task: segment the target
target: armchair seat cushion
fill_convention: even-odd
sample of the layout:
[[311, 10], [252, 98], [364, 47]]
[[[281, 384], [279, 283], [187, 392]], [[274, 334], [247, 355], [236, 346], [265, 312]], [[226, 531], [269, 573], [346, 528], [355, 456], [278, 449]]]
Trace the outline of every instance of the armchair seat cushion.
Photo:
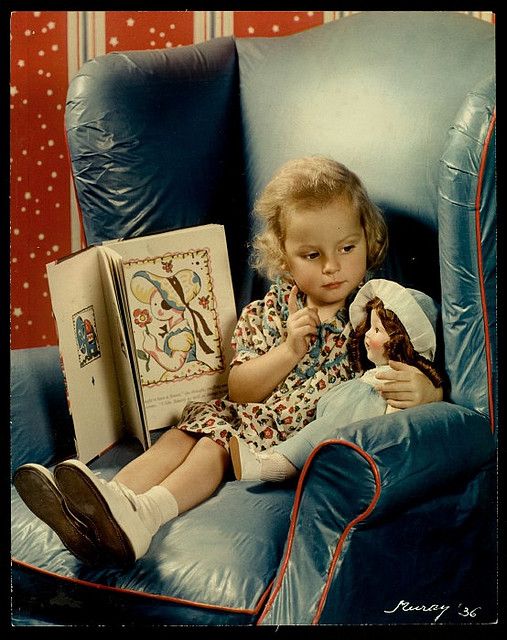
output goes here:
[[[170, 619], [172, 624], [251, 624], [257, 617], [267, 597], [282, 555], [289, 525], [294, 489], [285, 485], [270, 486], [266, 484], [230, 481], [224, 484], [211, 499], [162, 527], [154, 538], [147, 554], [130, 568], [122, 569], [112, 565], [93, 567], [84, 565], [68, 552], [54, 532], [30, 513], [13, 488], [12, 503], [12, 553], [16, 578], [21, 589], [29, 587], [32, 592], [34, 580], [47, 596], [52, 593], [54, 599], [64, 588], [68, 598], [74, 597], [78, 608], [97, 599], [93, 610], [94, 624], [103, 620], [134, 621], [141, 608], [145, 617], [153, 621]], [[128, 461], [141, 452], [137, 442], [124, 442], [91, 464], [92, 469], [108, 480]], [[75, 591], [74, 596], [67, 594], [67, 587]], [[84, 616], [90, 616], [89, 608], [85, 607]]]
[[[92, 609], [95, 624], [135, 622], [141, 614], [146, 621], [204, 625], [285, 624], [293, 617], [310, 624], [323, 614], [329, 620], [354, 621], [356, 615], [350, 600], [336, 608], [336, 598], [327, 596], [349, 582], [349, 576], [335, 568], [343, 562], [349, 563], [349, 546], [365, 536], [372, 542], [386, 531], [397, 538], [399, 520], [403, 537], [409, 536], [417, 546], [431, 545], [432, 533], [406, 522], [406, 508], [424, 518], [430, 511], [434, 519], [442, 503], [441, 530], [455, 530], [461, 545], [471, 535], [460, 523], [480, 511], [480, 497], [475, 490], [463, 502], [463, 490], [475, 471], [492, 461], [495, 448], [486, 418], [469, 410], [446, 403], [438, 403], [371, 420], [359, 421], [339, 431], [339, 439], [326, 441], [315, 449], [304, 468], [297, 485], [230, 481], [224, 483], [211, 499], [163, 526], [154, 538], [147, 554], [126, 570], [111, 566], [88, 567], [70, 555], [54, 532], [30, 512], [12, 488], [12, 550], [17, 598], [27, 601], [35, 592], [40, 602], [55, 602], [65, 593], [63, 615], [68, 615], [69, 607], [77, 609], [75, 624]], [[107, 480], [142, 450], [137, 442], [124, 441], [90, 464]], [[391, 604], [401, 583], [406, 597], [412, 591], [413, 569], [409, 581], [392, 582], [384, 594]], [[378, 554], [369, 565], [370, 571], [385, 570], [389, 555]], [[388, 621], [382, 609], [368, 609], [371, 622]], [[442, 538], [437, 545], [451, 553], [457, 540]], [[456, 524], [453, 514], [457, 510], [464, 514]], [[484, 527], [472, 526], [471, 537]], [[447, 485], [445, 496], [438, 489]], [[428, 557], [429, 572], [434, 563]], [[465, 558], [456, 564], [465, 567]], [[37, 613], [37, 600], [31, 604]]]

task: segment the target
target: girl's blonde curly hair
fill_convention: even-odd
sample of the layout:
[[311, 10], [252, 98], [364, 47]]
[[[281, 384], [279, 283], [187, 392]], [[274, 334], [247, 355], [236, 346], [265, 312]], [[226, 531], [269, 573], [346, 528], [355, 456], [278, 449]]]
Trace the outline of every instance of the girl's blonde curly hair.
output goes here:
[[346, 196], [360, 216], [360, 221], [365, 233], [367, 248], [367, 269], [374, 269], [382, 263], [387, 250], [387, 227], [381, 211], [370, 199], [358, 176], [342, 164], [332, 159], [319, 156], [310, 156], [288, 161], [280, 168], [267, 185], [255, 204], [254, 211], [261, 223], [261, 228], [253, 242], [253, 265], [258, 271], [273, 281], [278, 277], [290, 278], [285, 269], [286, 258], [284, 249], [287, 220], [292, 211], [304, 208], [310, 209], [325, 206], [337, 198]]

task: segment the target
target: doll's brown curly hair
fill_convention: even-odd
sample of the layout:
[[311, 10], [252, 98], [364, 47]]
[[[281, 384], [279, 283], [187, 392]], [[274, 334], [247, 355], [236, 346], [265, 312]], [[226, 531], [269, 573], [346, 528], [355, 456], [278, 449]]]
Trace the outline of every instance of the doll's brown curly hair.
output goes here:
[[365, 305], [366, 317], [354, 330], [349, 341], [349, 355], [351, 364], [354, 370], [358, 372], [364, 371], [373, 367], [373, 363], [368, 360], [363, 338], [370, 327], [371, 310], [375, 310], [383, 326], [390, 338], [385, 345], [385, 352], [389, 359], [415, 366], [429, 378], [435, 387], [441, 387], [443, 383], [443, 377], [432, 363], [415, 351], [407, 332], [395, 313], [385, 308], [381, 298], [375, 297]]

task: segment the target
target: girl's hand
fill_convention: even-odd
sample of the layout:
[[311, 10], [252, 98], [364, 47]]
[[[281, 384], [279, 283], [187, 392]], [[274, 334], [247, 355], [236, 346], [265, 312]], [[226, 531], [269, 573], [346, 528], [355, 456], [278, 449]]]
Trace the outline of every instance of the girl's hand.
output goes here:
[[427, 403], [439, 401], [443, 400], [443, 391], [441, 387], [436, 388], [429, 379], [416, 367], [403, 363], [389, 360], [390, 370], [376, 374], [376, 379], [382, 382], [377, 389], [390, 406], [397, 409], [403, 409]]
[[295, 284], [289, 293], [288, 306], [289, 314], [287, 324], [287, 332], [286, 345], [300, 360], [307, 352], [311, 336], [317, 334], [317, 327], [321, 323], [316, 309], [307, 307], [298, 310], [297, 303], [297, 296], [298, 288]]
[[279, 344], [273, 347], [263, 354], [233, 366], [229, 374], [228, 387], [230, 400], [239, 403], [256, 403], [263, 402], [279, 384], [281, 384], [306, 353], [311, 336], [317, 334], [317, 327], [320, 322], [316, 309], [297, 309], [297, 294], [298, 288], [294, 286], [289, 295], [288, 303], [287, 338]]

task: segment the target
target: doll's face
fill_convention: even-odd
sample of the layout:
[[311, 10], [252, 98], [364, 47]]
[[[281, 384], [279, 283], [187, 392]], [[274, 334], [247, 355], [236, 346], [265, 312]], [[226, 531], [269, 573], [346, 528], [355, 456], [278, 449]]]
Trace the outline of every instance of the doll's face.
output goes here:
[[372, 308], [370, 320], [370, 329], [365, 333], [364, 341], [368, 359], [377, 366], [380, 366], [388, 363], [388, 357], [385, 351], [385, 345], [390, 339], [379, 318], [376, 311]]

